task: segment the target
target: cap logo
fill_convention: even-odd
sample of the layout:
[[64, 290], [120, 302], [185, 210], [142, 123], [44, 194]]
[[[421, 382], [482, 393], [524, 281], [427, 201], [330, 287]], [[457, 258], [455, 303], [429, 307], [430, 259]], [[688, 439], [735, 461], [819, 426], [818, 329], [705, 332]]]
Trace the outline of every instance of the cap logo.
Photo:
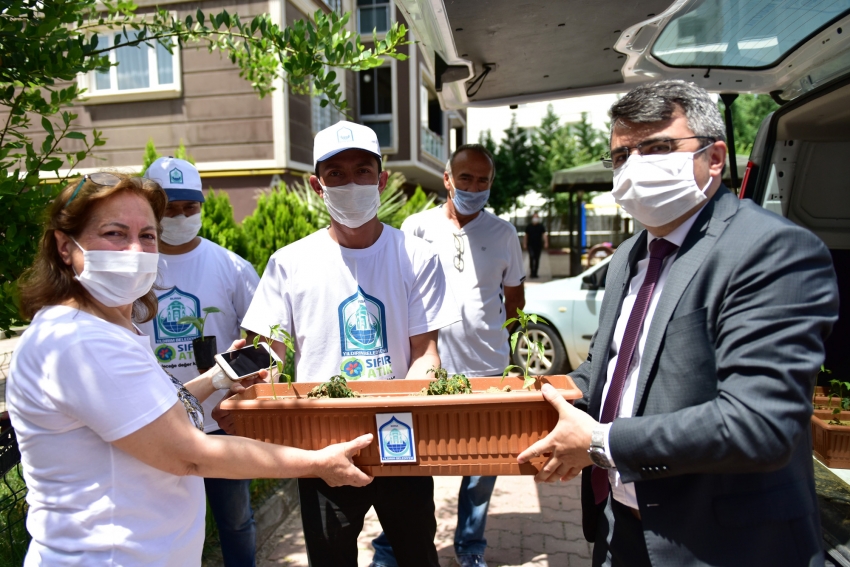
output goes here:
[[169, 171], [169, 179], [170, 183], [180, 184], [184, 183], [182, 170], [175, 168]]
[[348, 128], [340, 128], [337, 133], [338, 142], [342, 143], [351, 142], [353, 141], [353, 135], [352, 131]]

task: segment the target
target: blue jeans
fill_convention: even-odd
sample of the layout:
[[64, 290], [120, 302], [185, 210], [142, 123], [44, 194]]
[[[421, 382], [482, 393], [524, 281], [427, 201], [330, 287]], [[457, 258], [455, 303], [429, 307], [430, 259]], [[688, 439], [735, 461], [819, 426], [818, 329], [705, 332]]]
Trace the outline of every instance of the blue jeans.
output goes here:
[[[207, 499], [218, 529], [224, 563], [225, 567], [255, 567], [256, 529], [250, 502], [250, 480], [236, 480], [212, 478], [204, 478]], [[222, 429], [209, 433], [209, 435], [227, 435]]]
[[[484, 555], [487, 543], [484, 534], [489, 503], [497, 477], [493, 476], [474, 476], [463, 478], [458, 499], [458, 520], [454, 541], [455, 555]], [[398, 567], [392, 548], [386, 535], [383, 532], [371, 542], [374, 549], [373, 563], [380, 567]]]

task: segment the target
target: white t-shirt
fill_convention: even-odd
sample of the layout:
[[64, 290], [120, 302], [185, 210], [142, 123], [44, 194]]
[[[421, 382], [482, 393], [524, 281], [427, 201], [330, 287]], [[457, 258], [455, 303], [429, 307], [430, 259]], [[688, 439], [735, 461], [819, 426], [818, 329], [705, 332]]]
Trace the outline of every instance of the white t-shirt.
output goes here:
[[160, 566], [182, 567], [200, 564], [205, 525], [204, 479], [193, 476], [175, 476], [149, 466], [110, 444], [153, 422], [177, 403], [177, 389], [152, 356], [147, 338], [76, 309], [55, 305], [39, 310], [15, 351], [6, 388], [8, 408], [21, 451], [29, 507], [27, 528], [33, 539], [24, 565], [77, 566], [81, 565]]
[[[232, 342], [240, 338], [240, 325], [260, 279], [252, 265], [234, 253], [202, 237], [200, 245], [190, 252], [179, 255], [160, 255], [156, 285], [162, 289], [156, 290], [159, 301], [157, 316], [149, 322], [139, 324], [140, 330], [149, 336], [154, 355], [164, 370], [185, 384], [199, 375], [193, 356], [192, 340], [201, 336], [196, 328], [189, 324], [181, 325], [176, 322], [184, 316], [203, 316], [202, 308], [215, 307], [221, 309], [222, 313], [213, 313], [206, 317], [204, 336], [216, 336], [217, 352], [228, 350]], [[211, 416], [212, 410], [227, 392], [221, 391], [213, 394], [202, 404], [205, 414], [205, 432], [220, 429]]]
[[323, 229], [276, 252], [270, 259], [250, 307], [243, 321], [243, 328], [268, 337], [270, 326], [278, 324], [294, 336], [297, 379], [301, 381], [326, 381], [332, 376], [341, 374], [348, 379], [405, 379], [410, 363], [410, 337], [438, 329], [459, 320], [459, 314], [451, 296], [447, 295], [444, 274], [438, 258], [427, 243], [384, 225], [379, 239], [367, 249], [351, 249], [342, 247], [331, 238], [327, 229]]
[[451, 373], [462, 373], [468, 376], [500, 376], [509, 362], [508, 331], [501, 328], [507, 317], [503, 300], [505, 287], [520, 286], [525, 278], [522, 255], [516, 230], [511, 224], [486, 211], [481, 211], [477, 217], [459, 230], [447, 217], [442, 206], [412, 215], [405, 220], [401, 228], [403, 232], [420, 237], [431, 243], [441, 260], [449, 287], [461, 309], [462, 321], [439, 330], [438, 348], [443, 367]]

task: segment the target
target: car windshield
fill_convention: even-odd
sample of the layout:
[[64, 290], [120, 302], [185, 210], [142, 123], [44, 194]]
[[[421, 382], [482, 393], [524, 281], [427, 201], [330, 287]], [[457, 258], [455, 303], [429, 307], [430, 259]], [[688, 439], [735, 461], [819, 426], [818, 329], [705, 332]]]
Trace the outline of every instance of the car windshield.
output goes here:
[[703, 0], [694, 2], [691, 6], [671, 19], [659, 36], [652, 49], [652, 55], [668, 66], [684, 67], [764, 68], [774, 66], [809, 37], [850, 12], [850, 0]]

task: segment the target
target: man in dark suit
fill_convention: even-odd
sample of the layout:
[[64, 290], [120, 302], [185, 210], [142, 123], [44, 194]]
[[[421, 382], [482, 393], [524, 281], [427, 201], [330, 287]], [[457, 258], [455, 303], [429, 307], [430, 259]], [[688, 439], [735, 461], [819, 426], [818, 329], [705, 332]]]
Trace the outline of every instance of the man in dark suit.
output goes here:
[[726, 157], [724, 127], [717, 108], [705, 90], [683, 81], [663, 81], [636, 88], [612, 106], [611, 158], [615, 200], [647, 228], [621, 245], [609, 265], [600, 323], [586, 362], [570, 375], [585, 394], [573, 407], [545, 386], [544, 395], [559, 410], [560, 421], [551, 434], [520, 455], [520, 462], [547, 452], [552, 455], [537, 477], [538, 481], [568, 480], [581, 472], [584, 534], [594, 544], [593, 565], [662, 566], [721, 565], [823, 565], [818, 507], [814, 488], [810, 424], [812, 387], [824, 354], [823, 343], [837, 317], [838, 294], [828, 248], [812, 233], [729, 192], [720, 181]]

